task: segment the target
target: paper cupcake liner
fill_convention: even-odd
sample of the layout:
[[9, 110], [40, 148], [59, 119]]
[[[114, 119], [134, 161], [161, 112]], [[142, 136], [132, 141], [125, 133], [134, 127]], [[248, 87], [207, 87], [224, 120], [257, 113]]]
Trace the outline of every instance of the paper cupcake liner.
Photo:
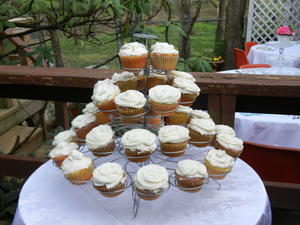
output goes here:
[[242, 150], [239, 151], [227, 148], [222, 145], [217, 141], [215, 141], [215, 148], [218, 149], [224, 150], [227, 154], [234, 158], [238, 158], [241, 155], [242, 151]]
[[212, 146], [216, 148], [216, 136], [215, 134], [212, 140], [211, 145]]
[[109, 114], [112, 113], [115, 109], [116, 111], [116, 106], [113, 98], [112, 100], [108, 100], [102, 103], [97, 105], [97, 107], [101, 110], [105, 110], [103, 111], [105, 114]]
[[88, 132], [89, 133], [94, 127], [98, 126], [97, 122], [93, 122], [91, 123], [90, 123], [87, 125], [81, 128], [77, 129], [78, 128], [74, 129], [74, 130], [78, 139], [84, 140]]
[[65, 178], [69, 180], [71, 183], [76, 185], [83, 184], [88, 181], [92, 178], [93, 169], [93, 165], [92, 164], [87, 168], [81, 169], [71, 173], [67, 174], [65, 174]]
[[141, 152], [137, 150], [136, 151], [128, 150], [130, 149], [125, 149], [125, 154], [128, 160], [132, 162], [141, 162], [145, 161], [149, 159], [152, 152], [150, 151]]
[[[115, 197], [119, 195], [124, 192], [125, 188], [125, 183], [121, 183], [121, 181], [119, 184], [114, 187], [110, 188], [108, 188], [104, 185], [102, 186], [98, 186], [94, 185], [94, 188], [98, 190], [103, 196], [111, 198], [111, 197]], [[110, 193], [113, 192], [115, 193]]]
[[196, 94], [182, 93], [181, 96], [181, 100], [179, 104], [185, 106], [192, 106], [192, 105], [196, 99], [198, 95]]
[[[190, 192], [194, 193], [200, 191], [201, 187], [205, 181], [205, 178], [191, 178], [180, 175], [175, 172], [175, 175], [177, 186], [184, 188], [182, 190], [186, 192]], [[189, 189], [187, 188], [191, 188], [191, 190], [187, 190]], [[200, 188], [195, 188], [198, 187]], [[186, 187], [187, 189], [185, 189]]]
[[152, 106], [152, 111], [156, 114], [163, 116], [168, 116], [172, 114], [177, 110], [178, 104], [178, 103], [167, 104], [165, 103], [161, 103], [154, 101], [150, 100], [151, 108]]
[[143, 122], [143, 117], [137, 117], [131, 118], [124, 117], [120, 118], [120, 123], [121, 125], [136, 124], [142, 124]]
[[121, 81], [117, 81], [117, 84], [121, 91], [122, 92], [124, 92], [128, 90], [137, 90], [137, 80], [135, 79], [133, 80]]
[[119, 114], [129, 116], [133, 116], [143, 114], [145, 111], [144, 107], [140, 108], [127, 107], [119, 106], [117, 104], [117, 109], [119, 113]]
[[166, 77], [162, 76], [164, 77], [159, 77], [159, 76], [157, 77], [147, 77], [146, 84], [146, 89], [149, 90], [149, 89], [158, 85], [164, 85], [166, 81]]
[[232, 168], [231, 167], [223, 168], [215, 166], [212, 165], [209, 161], [205, 159], [204, 164], [206, 166], [208, 175], [209, 175], [209, 177], [216, 179], [224, 179], [226, 175], [230, 172]]
[[177, 63], [179, 56], [177, 55], [171, 55], [163, 54], [165, 55], [152, 53], [150, 54], [151, 58], [151, 62], [154, 69], [161, 70], [175, 70], [177, 65]]
[[60, 168], [62, 163], [68, 156], [69, 155], [62, 155], [60, 156], [59, 156], [52, 158], [53, 161], [56, 166]]
[[190, 141], [191, 144], [198, 147], [204, 147], [209, 146], [214, 136], [215, 135], [206, 134], [202, 134], [195, 131], [190, 128], [189, 129], [189, 134], [191, 138]]
[[183, 155], [187, 146], [187, 141], [179, 143], [164, 143], [160, 142], [160, 147], [162, 154], [166, 155], [170, 157], [177, 157]]
[[138, 76], [137, 81], [137, 86], [138, 90], [144, 90], [146, 86], [146, 80], [145, 76]]
[[146, 67], [147, 66], [147, 62], [148, 54], [144, 54], [146, 55], [136, 56], [120, 56], [119, 55], [122, 66], [123, 67], [130, 69], [131, 68], [140, 68], [142, 69]]
[[115, 149], [115, 143], [113, 139], [111, 142], [104, 146], [102, 146], [96, 149], [91, 149], [89, 150], [93, 153], [92, 154], [98, 157], [102, 157], [110, 155]]
[[103, 112], [96, 112], [95, 114], [96, 120], [98, 124], [107, 124], [112, 122], [112, 121], [109, 117], [108, 115]]
[[187, 114], [180, 112], [176, 112], [171, 115], [167, 117], [166, 116], [166, 121], [168, 125], [180, 125], [187, 124], [189, 116]]
[[135, 190], [137, 194], [141, 199], [145, 200], [150, 201], [158, 199], [161, 195], [161, 192], [156, 193], [150, 190], [142, 189], [138, 189], [140, 188], [135, 187]]

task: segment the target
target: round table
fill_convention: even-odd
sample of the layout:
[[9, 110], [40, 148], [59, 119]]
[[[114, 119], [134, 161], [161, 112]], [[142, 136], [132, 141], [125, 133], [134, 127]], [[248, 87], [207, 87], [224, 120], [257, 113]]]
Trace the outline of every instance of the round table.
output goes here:
[[[208, 184], [204, 184], [200, 192], [196, 193], [189, 193], [183, 192], [172, 186], [158, 199], [154, 201], [148, 201], [140, 200], [140, 204], [138, 215], [133, 219], [132, 206], [132, 192], [131, 188], [126, 189], [120, 196], [113, 198], [106, 198], [101, 195], [92, 186], [91, 182], [80, 186], [73, 185], [65, 180], [60, 170], [53, 166], [50, 160], [33, 173], [24, 185], [21, 191], [17, 211], [12, 225], [22, 225], [26, 224], [35, 225], [51, 225], [55, 224], [64, 225], [97, 225], [101, 224], [106, 225], [149, 225], [157, 224], [162, 225], [210, 225], [214, 224], [223, 225], [271, 225], [271, 211], [268, 198], [263, 184], [259, 177], [254, 170], [241, 160], [237, 159], [233, 169], [224, 179], [219, 181], [222, 189], [218, 190], [218, 184], [210, 178]], [[109, 161], [120, 156], [114, 155], [95, 160], [96, 165]], [[192, 148], [188, 150], [193, 155], [199, 154], [199, 149]]]
[[[279, 49], [276, 42], [271, 42], [269, 43], [256, 45], [252, 47], [251, 48], [249, 53], [247, 57], [249, 61], [250, 64], [268, 64], [272, 66], [278, 66], [279, 54]], [[283, 59], [283, 65], [289, 67], [293, 67], [300, 68], [300, 43], [298, 42], [293, 42], [293, 44], [289, 47], [284, 48]]]

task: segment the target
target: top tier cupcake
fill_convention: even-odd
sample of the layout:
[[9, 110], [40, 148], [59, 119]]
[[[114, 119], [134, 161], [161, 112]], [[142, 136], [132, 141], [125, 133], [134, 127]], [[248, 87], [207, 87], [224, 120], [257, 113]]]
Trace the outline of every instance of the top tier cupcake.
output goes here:
[[123, 92], [127, 90], [132, 89], [137, 90], [137, 79], [134, 75], [134, 74], [130, 72], [125, 71], [121, 73], [114, 73], [112, 77], [112, 81], [117, 84], [121, 91]]
[[163, 70], [174, 70], [176, 67], [179, 56], [179, 53], [172, 44], [158, 42], [151, 46], [151, 53], [150, 53], [152, 65], [154, 69]]
[[122, 46], [118, 54], [120, 58], [123, 68], [132, 69], [142, 69], [146, 67], [147, 65], [148, 50], [147, 49], [143, 44], [136, 42], [132, 42], [126, 44]]

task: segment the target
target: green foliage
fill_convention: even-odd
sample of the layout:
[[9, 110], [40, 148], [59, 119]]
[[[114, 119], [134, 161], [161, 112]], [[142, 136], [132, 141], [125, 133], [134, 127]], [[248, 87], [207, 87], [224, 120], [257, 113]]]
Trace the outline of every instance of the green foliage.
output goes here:
[[202, 58], [192, 57], [191, 57], [186, 60], [185, 60], [182, 58], [180, 58], [177, 68], [177, 70], [183, 71], [198, 72], [213, 72], [213, 70], [209, 62]]

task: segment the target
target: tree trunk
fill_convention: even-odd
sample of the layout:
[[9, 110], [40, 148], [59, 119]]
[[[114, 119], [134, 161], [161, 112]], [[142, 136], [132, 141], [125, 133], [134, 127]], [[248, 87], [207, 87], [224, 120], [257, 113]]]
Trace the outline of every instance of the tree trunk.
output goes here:
[[62, 60], [61, 50], [60, 46], [58, 33], [57, 30], [54, 30], [50, 29], [49, 32], [51, 40], [51, 42], [54, 54], [55, 63], [56, 67], [64, 67], [63, 58]]
[[216, 32], [215, 37], [215, 44], [214, 51], [217, 57], [218, 56], [224, 56], [224, 40], [225, 24], [225, 20], [221, 20], [224, 19], [225, 19], [226, 13], [226, 6], [227, 0], [219, 0], [218, 15], [218, 19]]
[[[191, 0], [181, 0], [180, 3], [180, 22], [182, 30], [187, 34], [190, 28], [191, 20], [192, 20], [191, 15], [192, 14], [191, 9]], [[191, 48], [190, 43], [189, 36], [186, 36], [180, 35], [179, 46], [180, 57], [184, 58], [185, 59], [189, 58], [191, 53]]]
[[242, 38], [243, 38], [244, 21], [244, 17], [246, 5], [247, 1], [235, 0], [230, 0], [228, 3], [226, 10], [226, 19], [225, 40], [225, 64], [224, 69], [231, 69], [235, 68], [234, 48], [242, 48], [243, 44]]

